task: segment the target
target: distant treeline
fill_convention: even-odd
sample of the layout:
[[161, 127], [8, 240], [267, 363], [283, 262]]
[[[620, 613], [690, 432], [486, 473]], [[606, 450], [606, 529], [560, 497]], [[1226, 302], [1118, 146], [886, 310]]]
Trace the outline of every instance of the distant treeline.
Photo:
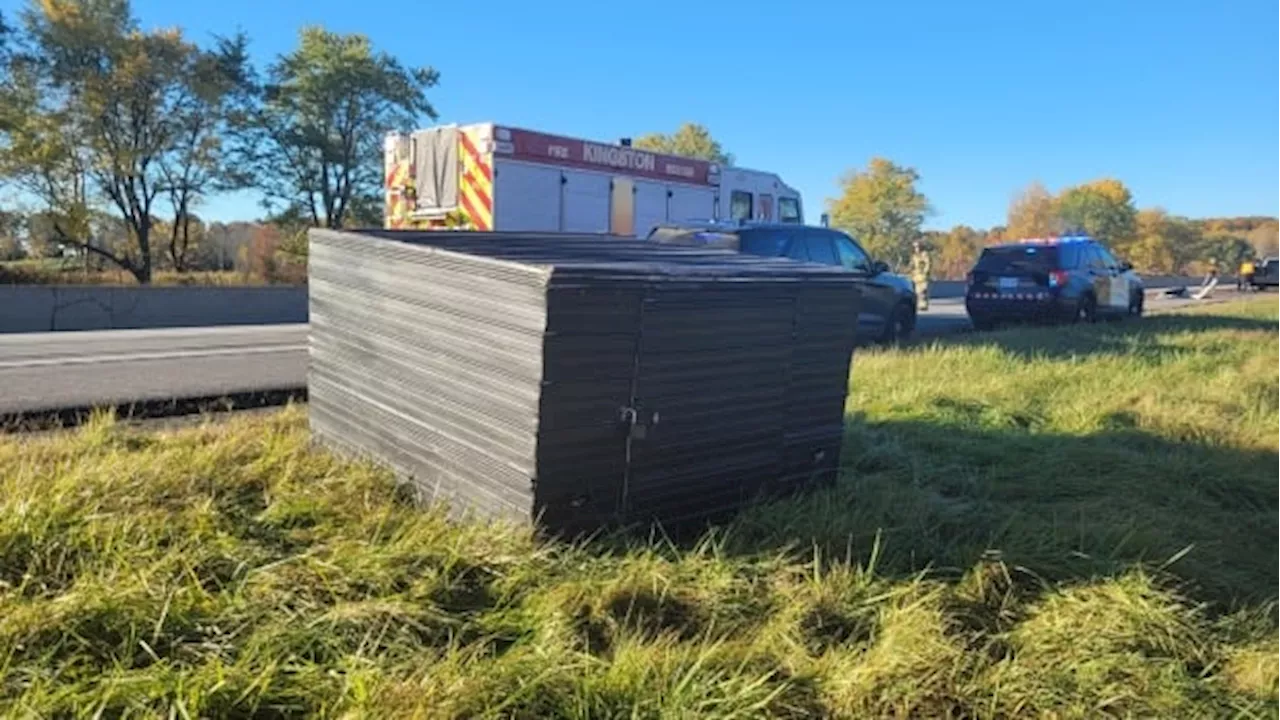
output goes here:
[[[178, 268], [166, 252], [154, 257], [151, 281], [161, 284], [291, 284], [305, 282], [306, 270], [305, 236], [297, 228], [258, 222], [205, 223], [193, 215], [189, 220], [189, 244], [183, 264]], [[100, 254], [81, 252], [50, 239], [53, 235], [45, 225], [50, 221], [46, 217], [0, 211], [0, 284], [99, 283], [115, 284], [136, 282], [137, 278]], [[91, 221], [94, 241], [115, 252], [123, 252], [133, 241], [123, 223], [117, 218], [102, 213]], [[160, 233], [169, 232], [168, 222], [155, 217], [153, 227]]]
[[935, 251], [939, 277], [960, 278], [968, 271], [983, 246], [1011, 240], [1084, 232], [1105, 241], [1116, 254], [1132, 262], [1138, 270], [1152, 274], [1199, 274], [1215, 263], [1224, 272], [1232, 272], [1247, 258], [1275, 256], [1280, 238], [1280, 223], [1275, 217], [1257, 216], [1194, 219], [1174, 216], [1158, 208], [1136, 210], [1128, 189], [1119, 181], [1108, 179], [1069, 188], [1054, 196], [1037, 183], [1028, 187], [1011, 202], [1006, 224], [982, 231], [960, 225], [946, 232], [924, 231], [921, 236]]
[[1016, 239], [1085, 233], [1105, 242], [1114, 252], [1133, 263], [1140, 271], [1155, 274], [1199, 273], [1215, 262], [1225, 271], [1233, 270], [1244, 258], [1276, 255], [1280, 224], [1275, 217], [1258, 216], [1194, 219], [1174, 216], [1159, 208], [1137, 209], [1129, 188], [1119, 180], [1106, 178], [1066, 188], [1055, 194], [1034, 182], [1011, 199], [1005, 224], [984, 230], [960, 225], [946, 231], [923, 230], [923, 225], [934, 210], [927, 197], [917, 187], [921, 175], [913, 168], [900, 166], [885, 158], [873, 158], [865, 168], [850, 172], [841, 179], [841, 195], [826, 202], [831, 223], [854, 234], [873, 253], [902, 268], [914, 241], [921, 240], [934, 254], [933, 266], [936, 277], [958, 279], [966, 275], [984, 246]]

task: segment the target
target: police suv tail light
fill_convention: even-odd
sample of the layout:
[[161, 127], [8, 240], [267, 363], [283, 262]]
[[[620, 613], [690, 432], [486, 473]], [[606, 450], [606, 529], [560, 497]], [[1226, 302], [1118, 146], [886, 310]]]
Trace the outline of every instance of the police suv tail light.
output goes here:
[[1054, 288], [1058, 288], [1066, 286], [1068, 282], [1068, 273], [1061, 271], [1051, 271], [1049, 274], [1049, 287]]

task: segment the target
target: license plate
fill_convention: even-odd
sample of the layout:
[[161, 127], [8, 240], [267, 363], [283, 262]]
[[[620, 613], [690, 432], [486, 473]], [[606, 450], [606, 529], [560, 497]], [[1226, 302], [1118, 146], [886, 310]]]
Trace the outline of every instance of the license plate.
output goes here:
[[1001, 277], [998, 280], [998, 286], [1001, 291], [1012, 290], [1016, 290], [1019, 285], [1019, 278]]

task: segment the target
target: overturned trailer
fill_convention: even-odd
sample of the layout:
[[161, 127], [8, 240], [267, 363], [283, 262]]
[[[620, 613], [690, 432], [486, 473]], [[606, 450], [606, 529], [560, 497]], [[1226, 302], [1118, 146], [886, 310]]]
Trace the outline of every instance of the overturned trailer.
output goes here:
[[854, 277], [835, 268], [712, 250], [585, 235], [370, 230], [354, 232], [312, 230], [310, 237], [310, 324], [309, 408], [312, 433], [323, 443], [386, 463], [429, 499], [447, 501], [456, 508], [544, 523], [550, 529], [578, 532], [609, 524], [657, 521], [671, 524], [718, 515], [763, 494], [775, 494], [835, 476], [860, 293]]

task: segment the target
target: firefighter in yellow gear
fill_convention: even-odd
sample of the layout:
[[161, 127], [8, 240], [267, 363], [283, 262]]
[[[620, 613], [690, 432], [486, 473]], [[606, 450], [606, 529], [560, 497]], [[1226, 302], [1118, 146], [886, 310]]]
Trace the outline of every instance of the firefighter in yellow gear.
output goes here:
[[1251, 259], [1245, 259], [1241, 264], [1238, 272], [1237, 281], [1237, 291], [1246, 291], [1252, 287], [1256, 269], [1255, 262]]
[[917, 241], [913, 243], [910, 264], [911, 277], [917, 297], [917, 311], [921, 312], [928, 309], [929, 299], [929, 284], [931, 269], [931, 258], [929, 252]]

